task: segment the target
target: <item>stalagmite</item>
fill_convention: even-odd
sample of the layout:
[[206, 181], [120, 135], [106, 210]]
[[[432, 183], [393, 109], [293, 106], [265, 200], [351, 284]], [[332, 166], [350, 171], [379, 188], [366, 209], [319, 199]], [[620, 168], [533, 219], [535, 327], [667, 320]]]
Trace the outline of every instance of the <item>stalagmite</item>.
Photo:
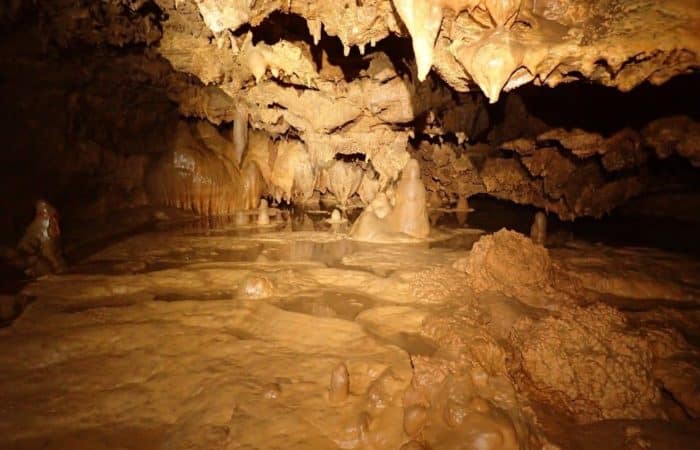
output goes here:
[[430, 227], [426, 205], [426, 191], [420, 176], [420, 166], [416, 160], [412, 159], [407, 163], [402, 172], [401, 178], [396, 190], [396, 203], [392, 211], [387, 218], [387, 222], [392, 230], [403, 233], [416, 238], [426, 238], [430, 232]]
[[428, 197], [427, 204], [432, 208], [438, 208], [442, 206], [442, 199], [439, 194], [435, 191], [430, 191], [429, 195], [428, 193]]
[[534, 243], [541, 245], [545, 245], [547, 238], [547, 220], [546, 216], [542, 211], [538, 211], [535, 215], [533, 223], [531, 227], [530, 236]]
[[61, 234], [57, 210], [45, 200], [36, 201], [34, 219], [26, 229], [15, 249], [8, 250], [5, 255], [0, 254], [12, 265], [24, 271], [28, 276], [36, 277], [51, 273], [60, 273], [66, 269], [66, 264], [64, 260], [61, 245]]
[[261, 199], [260, 204], [258, 210], [257, 225], [266, 225], [270, 224], [270, 220], [268, 208], [268, 203], [266, 199]]
[[333, 370], [331, 374], [329, 390], [329, 400], [334, 403], [344, 402], [347, 398], [349, 393], [349, 375], [347, 367], [344, 363], [339, 363]]
[[400, 180], [394, 194], [396, 203], [392, 206], [386, 193], [379, 193], [356, 221], [350, 232], [350, 236], [358, 240], [369, 241], [402, 239], [407, 237], [422, 239], [427, 237], [430, 232], [430, 224], [427, 211], [426, 189], [420, 178], [420, 168], [416, 160], [410, 159], [404, 167]]
[[339, 224], [345, 222], [345, 220], [342, 216], [340, 210], [336, 209], [334, 209], [331, 214], [331, 216], [328, 220], [328, 223], [333, 224]]
[[457, 203], [455, 209], [458, 211], [469, 211], [469, 206], [467, 197], [461, 194], [458, 198]]

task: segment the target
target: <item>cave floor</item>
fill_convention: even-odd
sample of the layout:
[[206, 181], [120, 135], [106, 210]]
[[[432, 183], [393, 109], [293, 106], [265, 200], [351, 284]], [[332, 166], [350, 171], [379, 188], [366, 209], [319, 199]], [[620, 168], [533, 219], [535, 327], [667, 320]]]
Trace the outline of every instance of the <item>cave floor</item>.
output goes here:
[[[458, 380], [477, 357], [458, 346], [488, 340], [490, 353], [508, 354], [514, 347], [509, 337], [516, 321], [540, 319], [558, 308], [494, 292], [475, 292], [465, 284], [465, 275], [452, 268], [480, 236], [478, 230], [454, 226], [431, 243], [394, 245], [362, 244], [347, 239], [343, 229], [306, 216], [260, 229], [224, 221], [219, 223], [185, 222], [148, 230], [109, 243], [71, 267], [68, 273], [42, 278], [25, 286], [20, 294], [31, 301], [22, 315], [0, 332], [0, 449], [307, 449], [358, 448], [397, 449], [410, 440], [404, 428], [404, 406], [422, 392], [429, 403], [428, 415], [415, 439], [435, 448], [574, 448], [700, 448], [700, 425], [684, 405], [664, 394], [654, 415], [577, 423], [576, 418], [556, 413], [520, 385], [510, 370], [489, 363], [489, 381], [478, 394], [488, 402], [491, 412], [472, 413], [467, 405], [462, 414], [436, 413], [447, 377]], [[670, 327], [682, 334], [689, 344], [684, 353], [693, 355], [700, 343], [700, 262], [690, 257], [646, 248], [612, 247], [571, 240], [551, 249], [552, 260], [587, 287], [586, 302], [613, 305], [632, 325]], [[329, 401], [330, 372], [341, 362], [347, 366], [350, 382], [348, 399], [340, 402]], [[501, 439], [470, 442], [464, 426], [484, 436], [499, 428]]]

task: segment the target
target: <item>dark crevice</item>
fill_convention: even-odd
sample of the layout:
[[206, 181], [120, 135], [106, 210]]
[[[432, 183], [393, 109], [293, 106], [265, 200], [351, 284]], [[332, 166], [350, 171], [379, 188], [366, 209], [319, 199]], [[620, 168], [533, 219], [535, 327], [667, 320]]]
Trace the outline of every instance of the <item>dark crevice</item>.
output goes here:
[[336, 160], [350, 163], [355, 162], [366, 162], [366, 155], [363, 153], [352, 153], [348, 154], [342, 153], [337, 153], [334, 158]]
[[348, 58], [344, 56], [342, 43], [338, 37], [330, 36], [322, 30], [320, 42], [315, 46], [306, 21], [303, 17], [293, 14], [289, 14], [276, 11], [271, 14], [257, 26], [248, 29], [252, 32], [253, 44], [263, 42], [269, 45], [273, 45], [284, 40], [290, 42], [300, 42], [306, 44], [310, 50], [317, 69], [321, 70], [323, 63], [323, 53], [326, 54], [327, 61], [331, 64], [339, 67], [342, 71], [346, 82], [357, 78], [362, 70], [366, 70], [369, 64], [364, 57], [360, 56], [358, 50], [354, 47]]
[[648, 123], [656, 119], [677, 115], [685, 115], [700, 121], [700, 73], [675, 77], [659, 87], [646, 82], [626, 94], [614, 88], [583, 82], [568, 83], [551, 88], [527, 85], [504, 95], [499, 103], [489, 107], [493, 123], [497, 125], [506, 122], [508, 97], [519, 96], [529, 114], [544, 122], [551, 128], [578, 128], [608, 136], [626, 127], [638, 130]]
[[276, 11], [271, 14], [258, 25], [254, 27], [245, 26], [236, 31], [236, 35], [240, 36], [248, 32], [252, 32], [253, 45], [262, 42], [272, 45], [284, 40], [291, 42], [300, 42], [307, 45], [318, 70], [322, 70], [324, 59], [330, 64], [338, 67], [342, 70], [345, 81], [351, 81], [359, 77], [361, 72], [369, 67], [369, 55], [378, 52], [383, 52], [389, 57], [399, 76], [412, 75], [413, 53], [411, 39], [406, 37], [399, 37], [392, 34], [377, 42], [374, 47], [368, 44], [365, 48], [365, 55], [361, 55], [358, 47], [354, 46], [350, 49], [349, 56], [345, 56], [342, 41], [336, 36], [329, 36], [323, 28], [318, 44], [314, 44], [305, 19], [300, 16]]

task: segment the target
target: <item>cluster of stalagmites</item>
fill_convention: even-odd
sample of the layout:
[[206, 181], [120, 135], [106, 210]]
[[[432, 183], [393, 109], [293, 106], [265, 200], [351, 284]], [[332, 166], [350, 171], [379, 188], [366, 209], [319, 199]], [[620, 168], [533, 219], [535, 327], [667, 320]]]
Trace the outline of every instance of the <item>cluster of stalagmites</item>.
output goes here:
[[[426, 238], [430, 230], [427, 211], [426, 189], [423, 183], [420, 165], [413, 159], [407, 160], [397, 184], [389, 183], [380, 191], [381, 184], [368, 164], [333, 160], [328, 167], [317, 169], [310, 163], [308, 153], [301, 142], [296, 140], [273, 142], [264, 136], [253, 134], [249, 140], [241, 161], [237, 162], [238, 156], [236, 140], [223, 137], [215, 127], [201, 122], [193, 125], [180, 122], [176, 130], [171, 149], [162, 154], [146, 171], [146, 188], [151, 202], [190, 210], [202, 215], [219, 215], [254, 209], [258, 210], [257, 225], [268, 225], [270, 221], [267, 200], [260, 197], [269, 195], [276, 199], [303, 203], [312, 199], [314, 193], [331, 193], [340, 207], [344, 207], [352, 195], [360, 201], [367, 201], [367, 208], [349, 234], [359, 240], [394, 240], [397, 236]], [[338, 223], [342, 220], [339, 216], [334, 222]]]
[[[418, 450], [430, 448], [451, 448], [458, 443], [471, 448], [513, 450], [524, 448], [541, 448], [540, 437], [528, 431], [526, 421], [532, 419], [512, 409], [519, 401], [514, 390], [503, 389], [505, 378], [488, 374], [478, 367], [456, 369], [460, 374], [448, 375], [440, 372], [443, 361], [417, 357], [419, 366], [413, 384], [403, 395], [402, 434], [395, 436], [404, 441], [400, 450]], [[351, 377], [346, 363], [340, 363], [331, 372], [327, 398], [330, 403], [339, 408], [346, 406], [351, 397], [360, 394], [356, 388], [351, 394]], [[342, 442], [351, 449], [359, 445], [370, 446], [387, 442], [382, 439], [380, 430], [372, 430], [373, 415], [365, 411], [359, 414], [358, 424], [349, 428], [352, 435]], [[365, 393], [365, 406], [369, 411], [380, 412], [387, 409], [393, 402], [387, 389], [391, 376], [382, 375], [368, 386]], [[497, 393], [500, 398], [493, 397]]]

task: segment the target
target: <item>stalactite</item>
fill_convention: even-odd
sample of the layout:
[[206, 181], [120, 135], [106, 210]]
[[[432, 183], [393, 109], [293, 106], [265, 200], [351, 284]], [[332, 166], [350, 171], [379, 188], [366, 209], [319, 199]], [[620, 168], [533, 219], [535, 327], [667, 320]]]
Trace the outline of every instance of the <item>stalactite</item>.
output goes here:
[[234, 157], [233, 161], [240, 166], [248, 144], [248, 130], [249, 126], [248, 119], [248, 114], [247, 110], [241, 109], [237, 109], [233, 124], [232, 135], [234, 146]]

